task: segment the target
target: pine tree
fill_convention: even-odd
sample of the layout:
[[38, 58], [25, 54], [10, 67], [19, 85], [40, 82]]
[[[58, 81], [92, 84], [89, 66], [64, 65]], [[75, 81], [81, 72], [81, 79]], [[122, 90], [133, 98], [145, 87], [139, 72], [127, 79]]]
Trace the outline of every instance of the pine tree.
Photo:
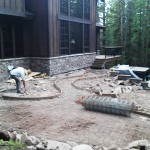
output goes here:
[[105, 38], [106, 42], [106, 45], [112, 46], [117, 45], [121, 45], [123, 48], [123, 63], [126, 63], [130, 65], [145, 66], [150, 66], [150, 58], [149, 60], [150, 54], [150, 0], [111, 0], [110, 4], [108, 5], [111, 6], [107, 9], [106, 16], [106, 34]]

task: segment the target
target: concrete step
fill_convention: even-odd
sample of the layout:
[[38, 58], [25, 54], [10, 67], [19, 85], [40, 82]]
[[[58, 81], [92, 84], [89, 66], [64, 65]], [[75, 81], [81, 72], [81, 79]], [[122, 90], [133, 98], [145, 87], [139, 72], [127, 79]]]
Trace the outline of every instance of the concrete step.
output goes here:
[[103, 69], [103, 67], [101, 66], [93, 65], [89, 68], [94, 69]]
[[95, 62], [94, 60], [93, 64], [97, 64], [95, 65], [100, 64], [104, 64], [106, 62]]
[[104, 64], [105, 63], [101, 63], [97, 64], [93, 63], [92, 66], [103, 66]]
[[91, 67], [93, 69], [102, 69], [104, 65], [106, 60], [104, 59], [95, 59]]
[[107, 60], [103, 59], [95, 59], [94, 62], [105, 62]]

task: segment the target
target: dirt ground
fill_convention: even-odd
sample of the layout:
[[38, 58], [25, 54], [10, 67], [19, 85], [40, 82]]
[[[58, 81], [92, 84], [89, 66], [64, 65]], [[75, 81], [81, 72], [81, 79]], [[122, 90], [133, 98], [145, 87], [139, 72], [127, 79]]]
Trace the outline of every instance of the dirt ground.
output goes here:
[[[58, 92], [53, 86], [54, 81], [59, 78], [64, 77], [68, 77], [58, 81], [56, 86], [59, 86], [62, 91], [62, 95], [60, 97], [51, 99], [37, 101], [23, 100], [3, 100], [0, 96], [0, 130], [16, 130], [22, 132], [26, 131], [31, 135], [37, 136], [37, 137], [51, 140], [66, 141], [73, 141], [77, 143], [83, 143], [95, 145], [102, 145], [107, 147], [114, 146], [124, 147], [129, 143], [135, 140], [144, 139], [150, 141], [150, 133], [149, 129], [150, 125], [150, 119], [144, 116], [132, 113], [130, 117], [126, 117], [89, 111], [85, 110], [82, 106], [76, 104], [75, 101], [79, 95], [89, 95], [93, 93], [86, 91], [77, 89], [70, 84], [79, 78], [76, 76], [82, 75], [87, 77], [103, 75], [102, 79], [81, 80], [76, 83], [80, 86], [91, 88], [98, 84], [100, 85], [104, 79], [109, 78], [107, 75], [109, 70], [93, 70], [87, 69], [85, 70], [75, 71], [75, 72], [57, 76], [51, 77], [48, 79], [42, 79], [30, 80], [27, 82], [28, 90], [31, 96], [47, 95], [47, 93], [56, 93]], [[133, 100], [137, 104], [142, 106], [150, 110], [150, 91], [146, 90], [138, 90], [128, 93], [120, 94], [119, 98], [122, 99]], [[1, 82], [0, 85], [3, 86], [7, 86], [11, 93], [15, 92], [15, 86], [9, 84], [5, 82]], [[101, 87], [104, 90], [108, 89], [104, 83]]]

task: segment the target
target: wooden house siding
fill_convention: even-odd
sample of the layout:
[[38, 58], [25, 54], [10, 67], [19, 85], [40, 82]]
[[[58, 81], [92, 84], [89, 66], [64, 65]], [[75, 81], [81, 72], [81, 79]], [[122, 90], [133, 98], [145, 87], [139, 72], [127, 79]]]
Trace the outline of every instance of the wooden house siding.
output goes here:
[[[72, 26], [75, 27], [71, 24], [75, 24], [77, 25], [81, 24], [82, 30], [81, 35], [79, 36], [83, 36], [82, 42], [81, 42], [83, 45], [81, 46], [83, 49], [77, 49], [75, 54], [82, 53], [91, 53], [96, 52], [96, 5], [97, 1], [95, 0], [89, 0], [90, 2], [90, 17], [88, 18], [84, 18], [84, 14], [85, 12], [83, 10], [83, 18], [78, 17], [74, 16], [69, 16], [65, 17], [65, 15], [60, 14], [59, 5], [59, 0], [0, 0], [0, 11], [3, 10], [11, 10], [12, 15], [17, 13], [16, 14], [20, 12], [25, 14], [29, 12], [29, 13], [34, 14], [32, 19], [31, 20], [25, 17], [16, 17], [16, 22], [20, 20], [21, 19], [22, 20], [23, 30], [23, 36], [22, 34], [24, 41], [23, 43], [24, 47], [24, 51], [22, 56], [29, 57], [50, 57], [61, 56], [60, 45], [61, 40], [60, 37], [60, 25], [61, 21], [65, 21], [68, 22], [68, 29], [69, 31]], [[85, 35], [89, 37], [89, 43], [88, 45], [84, 45], [84, 40], [85, 28], [88, 29], [89, 27], [89, 32]], [[68, 34], [69, 38], [68, 42], [71, 43], [70, 33]], [[0, 16], [2, 16], [6, 18], [7, 21], [7, 16], [0, 13]], [[70, 53], [71, 50], [69, 50], [69, 54], [67, 55], [71, 55], [73, 53]], [[83, 3], [88, 1], [83, 0]], [[70, 49], [71, 48], [70, 44], [68, 47]], [[70, 7], [68, 11], [69, 13], [70, 11]], [[12, 21], [14, 17], [12, 16], [12, 17]], [[83, 5], [83, 9], [85, 8]], [[83, 48], [87, 48], [86, 50]], [[15, 50], [14, 53], [15, 55]]]
[[[4, 58], [7, 63], [3, 66], [2, 64], [0, 67], [2, 68], [6, 68], [6, 65], [10, 63], [14, 58], [14, 62], [25, 67], [31, 67], [31, 70], [45, 72], [51, 75], [62, 73], [78, 69], [85, 68], [90, 66], [94, 60], [96, 52], [96, 6], [97, 0], [63, 0], [64, 1], [56, 0], [0, 0], [0, 61], [3, 61]], [[61, 9], [62, 11], [60, 14], [60, 7], [59, 2], [63, 2], [65, 1], [68, 3], [68, 6], [64, 5]], [[10, 36], [5, 36], [8, 32]], [[24, 63], [20, 63], [20, 59], [24, 59], [21, 61]], [[67, 6], [67, 12], [64, 10]], [[62, 53], [65, 51], [68, 53]], [[64, 13], [68, 13], [67, 15]]]
[[59, 25], [58, 18], [58, 0], [48, 0], [49, 4], [48, 2], [48, 14], [49, 30], [49, 47], [50, 55], [51, 57], [56, 56], [60, 55], [59, 54], [59, 34], [58, 23]]
[[25, 51], [25, 56], [44, 57], [49, 57], [49, 47], [48, 40], [49, 42], [48, 31], [48, 1], [46, 0], [26, 0], [26, 11], [28, 11], [34, 14], [33, 20], [26, 20], [24, 23], [24, 27]]
[[90, 4], [91, 8], [91, 15], [90, 13], [91, 17], [90, 15], [91, 20], [92, 24], [91, 22], [90, 35], [90, 48], [91, 52], [96, 52], [96, 6], [97, 8], [96, 0], [91, 0], [91, 6]]
[[7, 15], [19, 16], [23, 16], [24, 18], [25, 14], [25, 5], [24, 0], [0, 0], [0, 14]]

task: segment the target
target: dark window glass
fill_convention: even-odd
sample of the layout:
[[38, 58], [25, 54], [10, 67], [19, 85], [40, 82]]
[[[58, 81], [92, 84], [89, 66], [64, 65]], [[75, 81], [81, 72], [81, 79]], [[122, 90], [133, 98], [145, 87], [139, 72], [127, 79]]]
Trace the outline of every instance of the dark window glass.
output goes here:
[[60, 21], [60, 53], [61, 55], [65, 55], [69, 54], [69, 23], [66, 21]]
[[1, 27], [0, 25], [0, 58], [2, 58], [2, 48], [1, 50], [2, 45], [1, 42], [2, 44], [1, 34], [2, 36]]
[[12, 36], [13, 38], [12, 33], [12, 28], [11, 24], [6, 24], [2, 26], [3, 34], [3, 43], [4, 57], [7, 58], [13, 57], [13, 41]]
[[20, 24], [15, 24], [15, 43], [16, 57], [20, 57], [24, 55], [23, 42], [23, 32], [22, 25]]
[[84, 25], [84, 52], [89, 52], [89, 25]]
[[84, 18], [86, 19], [90, 19], [90, 0], [84, 0]]
[[64, 21], [60, 21], [60, 54], [63, 55], [75, 54], [84, 53], [90, 52], [89, 45], [89, 30], [90, 26], [88, 24], [84, 24], [72, 22]]
[[70, 15], [74, 17], [83, 18], [83, 0], [70, 0]]
[[[83, 18], [83, 14], [84, 15], [84, 19], [90, 19], [90, 0], [59, 0], [60, 4], [60, 13], [61, 15], [65, 15], [79, 18]], [[68, 11], [70, 10], [70, 15]], [[83, 6], [84, 4], [84, 8]]]
[[68, 15], [68, 0], [60, 0], [60, 14], [64, 15]]
[[72, 54], [83, 53], [83, 33], [82, 35], [83, 31], [83, 24], [78, 23], [74, 23], [72, 21], [70, 24], [70, 53]]
[[11, 5], [11, 4], [10, 0], [5, 0], [4, 4], [5, 2], [5, 9], [10, 9]]
[[4, 7], [4, 0], [0, 0], [0, 7]]
[[23, 10], [23, 1], [21, 0], [16, 0], [16, 9], [18, 12], [22, 12]]
[[[6, 23], [6, 24], [1, 25], [0, 32], [0, 58], [4, 57], [4, 58], [21, 57], [24, 55], [23, 42], [23, 29], [21, 24], [15, 24], [13, 29], [13, 25], [11, 24]], [[2, 55], [3, 53], [3, 57]]]

